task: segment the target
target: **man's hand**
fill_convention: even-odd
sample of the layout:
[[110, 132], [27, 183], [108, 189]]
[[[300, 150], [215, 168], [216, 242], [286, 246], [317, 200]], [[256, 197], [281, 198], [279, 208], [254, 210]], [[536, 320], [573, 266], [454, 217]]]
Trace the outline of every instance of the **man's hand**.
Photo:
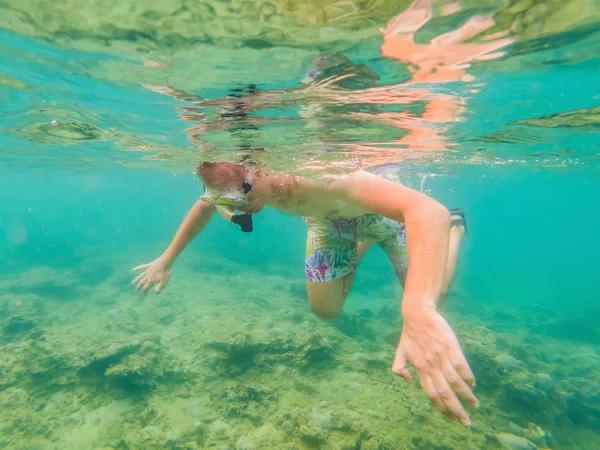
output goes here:
[[417, 370], [422, 388], [438, 410], [445, 414], [449, 419], [458, 419], [465, 425], [470, 425], [470, 420], [468, 415], [458, 399], [456, 394], [473, 407], [478, 407], [479, 403], [471, 390], [475, 384], [474, 376], [463, 354], [456, 336], [447, 322], [436, 309], [425, 312], [421, 312], [408, 318], [405, 317], [401, 336], [393, 364], [392, 371], [407, 381], [412, 381], [412, 377], [407, 368], [408, 363], [412, 364]]
[[159, 258], [148, 264], [144, 264], [131, 269], [137, 271], [144, 270], [132, 282], [136, 287], [136, 293], [141, 289], [146, 294], [156, 284], [155, 292], [160, 293], [167, 284], [171, 275], [170, 264], [162, 258]]

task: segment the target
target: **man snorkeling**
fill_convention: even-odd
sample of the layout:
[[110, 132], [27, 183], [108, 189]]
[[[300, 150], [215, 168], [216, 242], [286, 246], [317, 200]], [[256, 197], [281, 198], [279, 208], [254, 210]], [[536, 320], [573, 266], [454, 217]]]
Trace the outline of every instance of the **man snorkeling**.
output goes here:
[[[246, 160], [239, 164], [204, 162], [198, 166], [197, 172], [207, 191], [190, 210], [165, 252], [153, 262], [136, 267], [141, 272], [133, 281], [137, 289], [146, 293], [154, 287], [158, 293], [168, 284], [174, 260], [205, 226], [216, 212], [246, 232], [252, 231], [252, 216], [267, 205], [293, 215], [302, 216], [308, 227], [305, 273], [309, 305], [313, 312], [323, 319], [332, 319], [339, 315], [352, 285], [357, 267], [364, 254], [376, 243], [385, 251], [404, 289], [401, 307], [403, 328], [392, 366], [392, 372], [409, 381], [413, 379], [407, 367], [411, 363], [418, 373], [421, 386], [436, 407], [448, 417], [469, 425], [470, 420], [458, 397], [474, 408], [479, 404], [472, 391], [475, 380], [453, 331], [438, 310], [453, 277], [461, 242], [467, 229], [462, 210], [448, 210], [432, 198], [389, 178], [389, 165], [371, 167], [337, 179], [326, 185], [302, 177], [269, 171]], [[336, 89], [326, 94], [346, 96], [349, 90], [360, 92], [361, 113], [370, 90], [376, 96], [387, 92], [375, 87], [378, 76], [364, 65], [355, 64], [341, 55], [329, 54], [316, 57], [303, 82], [306, 86], [335, 85]], [[256, 95], [256, 87], [250, 86], [247, 91], [236, 93], [237, 102], [231, 102], [232, 113], [221, 114], [220, 121], [231, 122], [230, 134], [246, 127], [245, 103], [240, 94]], [[327, 130], [332, 106], [324, 103], [301, 109], [301, 115], [312, 129]], [[414, 8], [431, 2], [418, 0], [402, 23], [418, 27], [420, 16], [410, 17]], [[325, 130], [318, 140], [319, 152], [328, 152], [331, 139]], [[242, 142], [239, 148], [249, 154], [251, 144]], [[387, 29], [399, 32], [393, 20]], [[354, 112], [346, 100], [344, 112]], [[426, 90], [422, 98], [432, 100]], [[402, 59], [397, 50], [392, 57]], [[379, 113], [372, 107], [371, 116]]]
[[137, 289], [146, 293], [154, 286], [157, 293], [163, 290], [170, 278], [172, 264], [181, 252], [207, 224], [217, 210], [230, 221], [243, 222], [248, 232], [251, 227], [251, 214], [257, 214], [265, 205], [293, 215], [302, 216], [308, 227], [307, 252], [305, 265], [308, 299], [311, 310], [321, 318], [332, 319], [339, 315], [352, 284], [358, 263], [367, 250], [376, 243], [386, 252], [404, 288], [401, 309], [403, 324], [401, 336], [392, 367], [393, 372], [408, 381], [413, 379], [406, 366], [411, 363], [418, 372], [422, 388], [437, 408], [449, 417], [467, 425], [471, 422], [457, 395], [474, 408], [479, 404], [471, 389], [475, 380], [454, 333], [437, 308], [449, 285], [453, 275], [461, 239], [465, 231], [464, 216], [460, 210], [452, 212], [430, 197], [379, 175], [376, 170], [359, 171], [325, 185], [302, 177], [266, 171], [255, 165], [205, 162], [198, 165], [197, 172], [206, 189], [205, 194], [192, 206], [167, 249], [156, 261], [133, 268], [141, 273], [133, 281]]

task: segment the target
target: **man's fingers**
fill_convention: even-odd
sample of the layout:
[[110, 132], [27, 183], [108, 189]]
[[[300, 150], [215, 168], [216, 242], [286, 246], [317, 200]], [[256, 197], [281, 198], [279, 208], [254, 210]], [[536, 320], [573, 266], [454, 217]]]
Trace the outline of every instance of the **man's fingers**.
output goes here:
[[155, 283], [155, 281], [151, 279], [148, 279], [143, 286], [142, 291], [143, 289], [144, 294], [148, 294], [147, 293], [152, 287]]
[[136, 271], [141, 270], [146, 268], [151, 264], [144, 264], [137, 266], [132, 269], [132, 271]]
[[460, 376], [466, 383], [470, 388], [474, 388], [476, 383], [474, 375], [469, 366], [461, 350], [459, 349], [453, 349], [449, 351], [450, 362], [452, 366], [453, 366]]
[[494, 26], [495, 22], [493, 18], [489, 15], [485, 16], [480, 15], [469, 18], [460, 28], [441, 35], [431, 40], [431, 44], [438, 46], [445, 46], [459, 44], [467, 40], [476, 36], [486, 30]]
[[393, 373], [399, 376], [409, 383], [413, 380], [412, 376], [408, 369], [404, 367], [400, 369], [392, 369]]
[[425, 374], [419, 374], [420, 383], [423, 390], [427, 396], [432, 402], [437, 409], [446, 415], [451, 414], [445, 404], [440, 397], [434, 384], [430, 376]]
[[[136, 292], [138, 292], [146, 282], [146, 278], [143, 273], [141, 276], [136, 278], [135, 283], [134, 283], [136, 287]], [[138, 279], [139, 277], [139, 281]]]
[[479, 61], [486, 61], [500, 58], [504, 56], [506, 52], [493, 52], [477, 57], [476, 60]]
[[461, 11], [461, 7], [457, 0], [453, 2], [445, 5], [441, 8], [440, 13], [441, 16], [446, 16], [454, 14], [460, 11]]
[[479, 402], [469, 387], [455, 369], [447, 358], [444, 358], [442, 365], [443, 374], [451, 388], [455, 392], [471, 406], [475, 408], [479, 406]]
[[505, 30], [494, 33], [486, 36], [481, 39], [487, 41], [493, 40], [496, 40], [504, 37], [510, 33], [515, 32], [515, 28], [517, 25], [517, 21], [516, 21], [512, 23], [510, 27]]
[[459, 419], [463, 425], [470, 425], [471, 423], [469, 418], [466, 412], [444, 376], [441, 370], [437, 369], [432, 373], [431, 378], [435, 387], [436, 392], [441, 402], [443, 402], [445, 409]]
[[166, 283], [166, 281], [167, 280], [163, 279], [161, 281], [157, 283], [155, 290], [156, 293], [160, 293], [163, 289]]
[[142, 273], [137, 276], [136, 277], [132, 282], [132, 284], [136, 284], [145, 277], [146, 274], [144, 273]]
[[412, 377], [411, 373], [407, 370], [408, 361], [404, 354], [403, 349], [398, 345], [392, 367], [392, 372], [397, 375], [401, 377], [408, 382], [412, 382]]

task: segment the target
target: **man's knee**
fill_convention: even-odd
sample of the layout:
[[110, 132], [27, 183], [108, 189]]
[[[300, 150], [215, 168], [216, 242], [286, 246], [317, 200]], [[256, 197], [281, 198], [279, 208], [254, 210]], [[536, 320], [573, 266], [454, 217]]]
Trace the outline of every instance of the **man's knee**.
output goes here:
[[322, 319], [329, 320], [335, 319], [337, 317], [341, 314], [342, 308], [341, 306], [329, 304], [329, 302], [317, 302], [309, 300], [309, 304], [312, 312]]
[[335, 318], [340, 315], [343, 307], [346, 294], [344, 289], [347, 279], [342, 278], [326, 282], [307, 282], [308, 301], [312, 312], [322, 319], [330, 320]]

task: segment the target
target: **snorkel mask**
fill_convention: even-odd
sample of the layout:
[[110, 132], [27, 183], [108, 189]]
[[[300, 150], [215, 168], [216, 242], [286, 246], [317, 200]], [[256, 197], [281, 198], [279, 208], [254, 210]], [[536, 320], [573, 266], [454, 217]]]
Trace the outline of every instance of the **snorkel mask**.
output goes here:
[[201, 199], [209, 203], [216, 205], [232, 207], [235, 209], [242, 208], [246, 208], [248, 205], [248, 200], [246, 194], [248, 194], [253, 187], [247, 182], [244, 182], [240, 189], [233, 186], [226, 188], [205, 187], [205, 193], [201, 197]]
[[237, 209], [242, 209], [247, 208], [248, 204], [247, 194], [251, 191], [252, 185], [245, 181], [239, 189], [234, 186], [225, 189], [213, 188], [209, 188], [205, 187], [205, 194], [200, 198], [203, 200], [214, 205], [223, 207], [233, 214], [231, 217], [231, 222], [239, 226], [242, 232], [249, 232], [253, 231], [253, 227], [252, 214], [244, 212], [237, 214], [233, 213]]

